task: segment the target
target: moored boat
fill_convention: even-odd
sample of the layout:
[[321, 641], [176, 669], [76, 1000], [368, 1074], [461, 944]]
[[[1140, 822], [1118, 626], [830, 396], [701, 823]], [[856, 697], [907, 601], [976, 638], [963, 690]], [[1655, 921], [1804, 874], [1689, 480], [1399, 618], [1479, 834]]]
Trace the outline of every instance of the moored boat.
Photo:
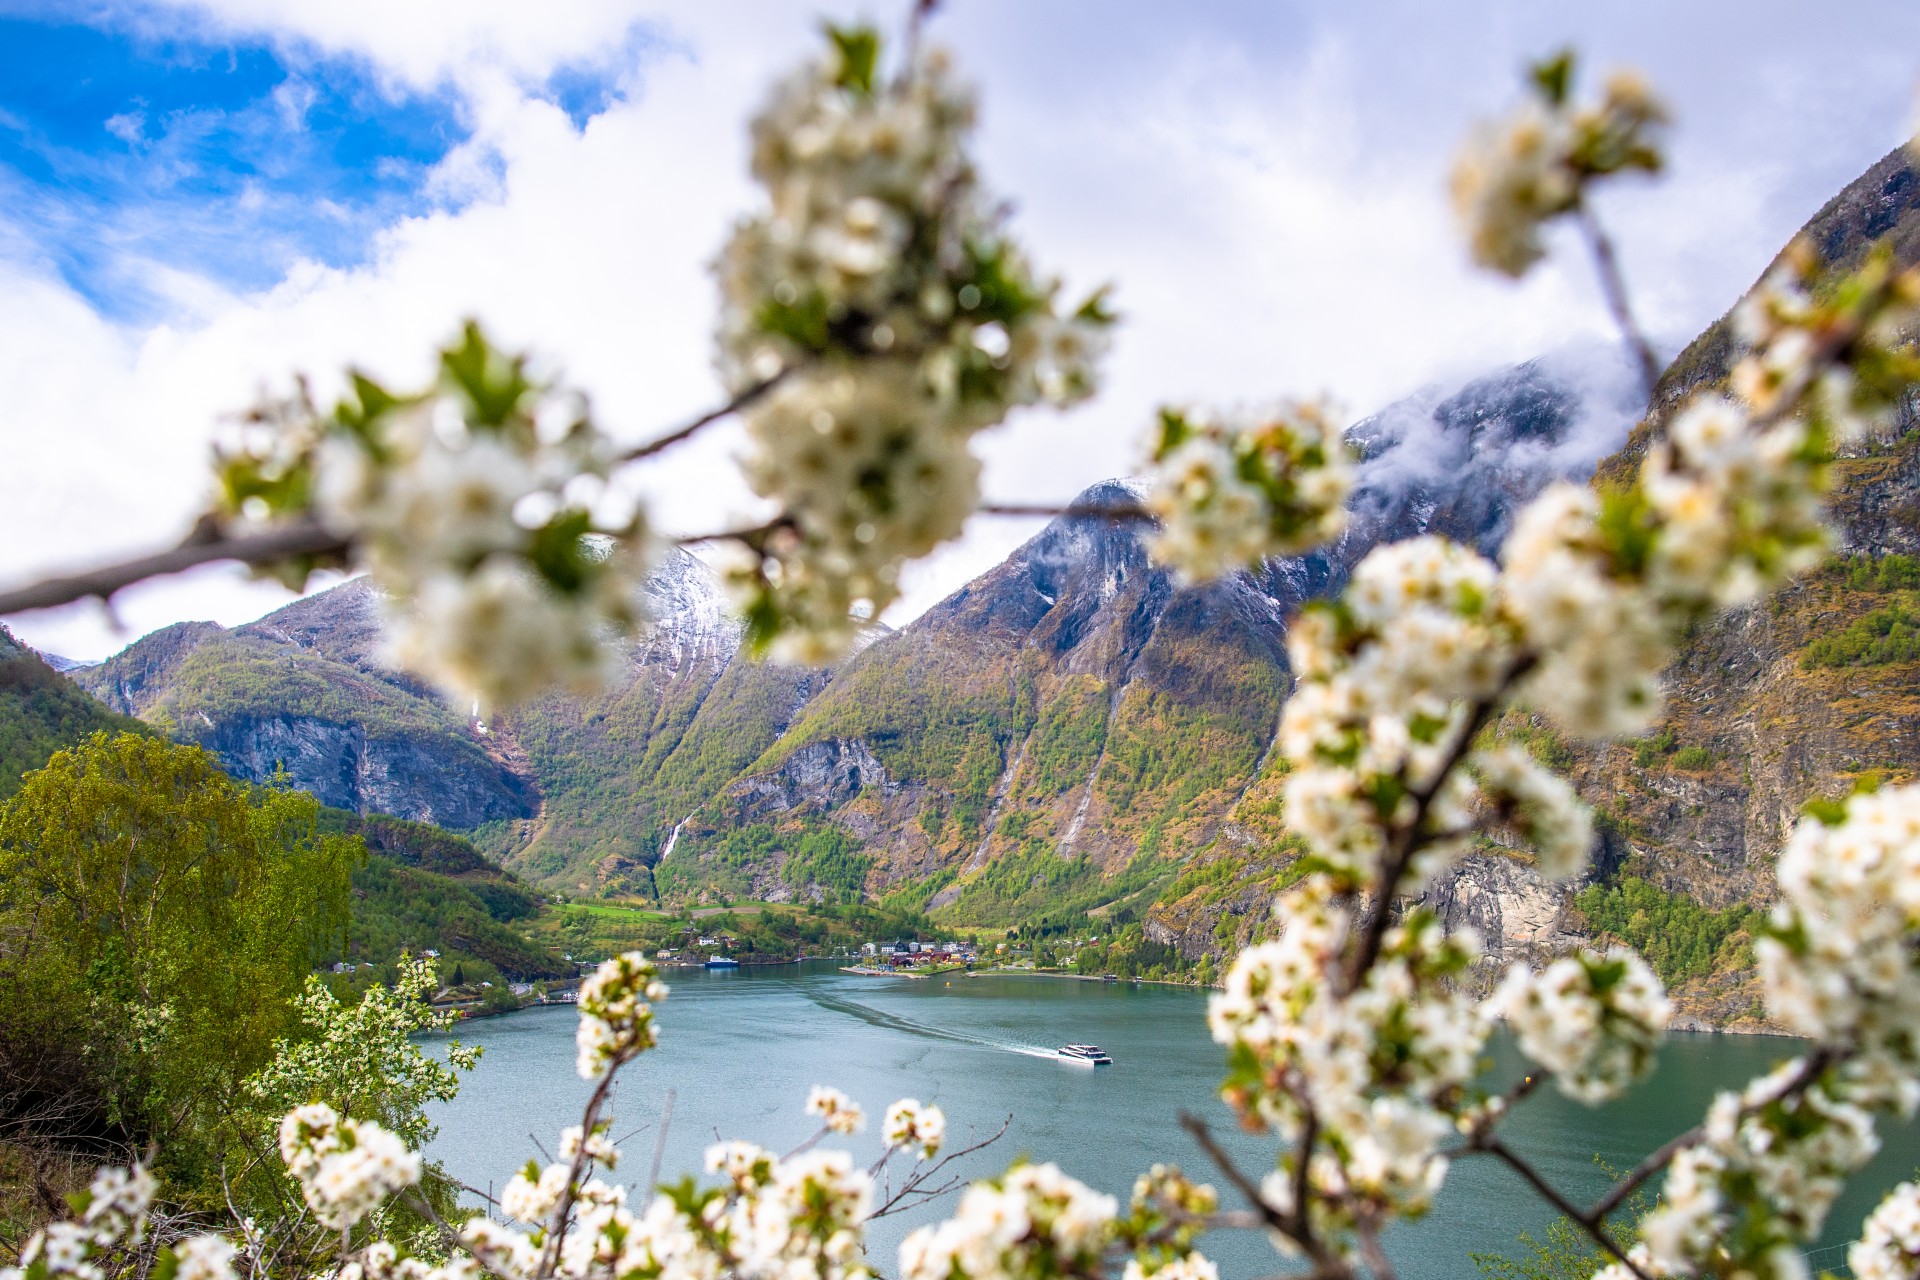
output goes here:
[[740, 967], [739, 962], [729, 957], [721, 956], [711, 956], [706, 962], [706, 968], [711, 969], [734, 969]]

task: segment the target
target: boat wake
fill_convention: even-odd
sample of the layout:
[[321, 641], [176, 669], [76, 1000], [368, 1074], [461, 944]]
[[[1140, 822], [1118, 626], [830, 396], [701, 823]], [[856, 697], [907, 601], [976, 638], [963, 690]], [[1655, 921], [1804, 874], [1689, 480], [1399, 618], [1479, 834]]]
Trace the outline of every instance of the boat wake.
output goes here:
[[998, 1040], [925, 1024], [820, 990], [807, 990], [805, 994], [812, 1001], [823, 1008], [857, 1018], [871, 1025], [923, 1038], [967, 1045], [1024, 1056], [1046, 1059], [1057, 1058], [1054, 1050], [1016, 1042]]

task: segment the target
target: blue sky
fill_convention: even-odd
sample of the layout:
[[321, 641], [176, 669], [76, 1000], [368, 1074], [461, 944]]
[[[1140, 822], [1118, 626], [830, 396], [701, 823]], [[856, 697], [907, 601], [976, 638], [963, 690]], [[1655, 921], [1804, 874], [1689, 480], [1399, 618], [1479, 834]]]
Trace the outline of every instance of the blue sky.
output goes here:
[[[421, 376], [434, 346], [468, 314], [570, 375], [615, 434], [640, 437], [711, 404], [712, 255], [756, 193], [746, 178], [745, 125], [774, 80], [816, 49], [821, 12], [897, 25], [906, 0], [0, 0], [0, 442], [0, 577], [12, 579], [141, 551], [178, 537], [203, 499], [208, 436], [259, 393], [304, 372], [324, 391], [350, 362], [403, 381]], [[1920, 7], [1903, 0], [1832, 0], [1815, 16], [1790, 0], [1228, 0], [1174, 7], [1148, 0], [949, 0], [930, 30], [981, 88], [980, 164], [1034, 258], [1078, 287], [1111, 281], [1125, 316], [1101, 398], [1067, 416], [1031, 415], [985, 441], [987, 487], [996, 498], [1047, 500], [1139, 465], [1139, 436], [1156, 403], [1328, 394], [1357, 415], [1424, 386], [1442, 385], [1608, 334], [1588, 264], [1565, 252], [1519, 287], [1470, 268], [1444, 195], [1449, 156], [1474, 123], [1511, 103], [1526, 60], [1570, 43], [1595, 67], [1640, 66], [1675, 107], [1672, 171], [1658, 183], [1625, 183], [1603, 201], [1649, 328], [1672, 350], [1724, 310], [1810, 212], [1911, 130], [1920, 71]], [[285, 597], [216, 569], [125, 594], [116, 625], [91, 606], [9, 620], [32, 643], [90, 658], [181, 617], [244, 621]], [[739, 439], [721, 429], [640, 480], [662, 528], [710, 527], [753, 508], [731, 464]], [[963, 543], [914, 575], [901, 620], [994, 561], [1030, 530], [978, 521]]]
[[[287, 33], [235, 30], [149, 7], [100, 7], [75, 20], [72, 10], [35, 5], [0, 7], [0, 198], [17, 251], [38, 254], [103, 314], [128, 324], [165, 318], [165, 305], [126, 264], [131, 259], [188, 272], [238, 292], [271, 287], [301, 258], [339, 268], [362, 264], [379, 229], [437, 207], [457, 208], [472, 194], [434, 191], [434, 168], [474, 134], [463, 96], [451, 82], [415, 86], [385, 73], [362, 54], [329, 51]], [[617, 99], [610, 63], [638, 56], [630, 41], [551, 68], [535, 91], [563, 108], [577, 127]]]
[[94, 23], [65, 22], [50, 11], [0, 16], [0, 196], [9, 210], [10, 231], [55, 265], [63, 278], [105, 314], [130, 322], [158, 317], [157, 302], [123, 264], [132, 255], [243, 290], [270, 287], [301, 256], [341, 266], [361, 260], [373, 231], [428, 204], [427, 175], [468, 134], [457, 95], [383, 85], [364, 61], [258, 39], [224, 38], [185, 25], [169, 33], [149, 15], [100, 14]]

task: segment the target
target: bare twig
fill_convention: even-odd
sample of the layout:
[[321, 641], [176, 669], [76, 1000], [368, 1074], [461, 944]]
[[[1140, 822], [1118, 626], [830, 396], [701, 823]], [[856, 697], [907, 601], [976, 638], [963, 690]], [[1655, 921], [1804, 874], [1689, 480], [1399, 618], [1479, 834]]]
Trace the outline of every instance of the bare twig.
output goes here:
[[1395, 1280], [1396, 1274], [1380, 1243], [1377, 1232], [1370, 1223], [1356, 1225], [1356, 1235], [1362, 1255], [1366, 1260], [1374, 1280]]
[[170, 550], [81, 573], [50, 578], [0, 594], [0, 616], [54, 607], [95, 596], [105, 601], [119, 590], [146, 579], [182, 572], [204, 564], [231, 561], [257, 566], [299, 557], [343, 555], [350, 549], [350, 542], [325, 529], [318, 521], [307, 519], [262, 532], [234, 537], [191, 538]]
[[[879, 1207], [869, 1215], [869, 1219], [879, 1218], [942, 1196], [959, 1185], [960, 1179], [956, 1177], [930, 1189], [926, 1184], [938, 1176], [953, 1162], [996, 1143], [1009, 1131], [1014, 1116], [1010, 1113], [1001, 1126], [990, 1136], [947, 1154], [931, 1165], [911, 1173], [898, 1192], [892, 1192], [890, 1182]], [[889, 1147], [882, 1155], [880, 1165], [884, 1166], [899, 1147]]]
[[1625, 280], [1613, 244], [1589, 206], [1582, 204], [1577, 209], [1576, 219], [1593, 258], [1603, 294], [1613, 318], [1638, 367], [1645, 399], [1650, 405], [1662, 366], [1649, 341], [1633, 316]]
[[735, 395], [725, 403], [704, 413], [680, 427], [635, 447], [620, 455], [616, 461], [630, 463], [654, 456], [690, 438], [706, 427], [751, 406], [774, 389], [794, 372], [790, 365], [771, 377], [756, 383]]
[[665, 1096], [654, 1152], [650, 1166], [646, 1192], [646, 1197], [649, 1202], [659, 1181], [675, 1098], [675, 1090], [669, 1086]]

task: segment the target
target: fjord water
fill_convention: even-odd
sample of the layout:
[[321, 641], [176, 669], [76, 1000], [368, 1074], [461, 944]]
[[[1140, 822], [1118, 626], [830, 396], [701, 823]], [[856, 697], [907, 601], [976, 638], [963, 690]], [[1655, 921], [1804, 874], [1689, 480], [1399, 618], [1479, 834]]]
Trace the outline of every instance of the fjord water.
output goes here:
[[[948, 1117], [950, 1149], [1014, 1119], [1004, 1139], [958, 1166], [970, 1178], [997, 1172], [1019, 1153], [1055, 1161], [1077, 1178], [1124, 1199], [1138, 1173], [1163, 1160], [1221, 1186], [1176, 1118], [1183, 1107], [1205, 1118], [1250, 1169], [1271, 1168], [1272, 1145], [1240, 1133], [1216, 1095], [1223, 1057], [1206, 1033], [1204, 995], [1189, 989], [1015, 977], [866, 978], [812, 963], [724, 972], [669, 970], [672, 996], [660, 1009], [661, 1045], [622, 1074], [615, 1106], [624, 1158], [616, 1176], [634, 1187], [646, 1182], [666, 1093], [675, 1095], [661, 1169], [667, 1181], [694, 1170], [716, 1135], [788, 1151], [814, 1131], [800, 1108], [812, 1083], [836, 1084], [864, 1105], [875, 1123], [847, 1144], [862, 1161], [878, 1155], [877, 1118], [887, 1102], [902, 1095], [940, 1104]], [[1739, 1086], [1793, 1050], [1789, 1040], [1680, 1034], [1669, 1040], [1657, 1075], [1614, 1105], [1593, 1111], [1547, 1091], [1525, 1101], [1504, 1127], [1509, 1142], [1578, 1202], [1591, 1202], [1609, 1181], [1595, 1159], [1622, 1170], [1699, 1119], [1716, 1089]], [[487, 1051], [453, 1103], [434, 1109], [441, 1132], [429, 1152], [461, 1180], [485, 1189], [554, 1144], [561, 1126], [576, 1122], [590, 1087], [574, 1073], [574, 1010], [551, 1006], [473, 1023], [461, 1035]], [[1552, 1216], [1513, 1174], [1484, 1155], [1456, 1162], [1432, 1215], [1389, 1234], [1389, 1251], [1408, 1280], [1474, 1277], [1470, 1251], [1515, 1252], [1518, 1232], [1543, 1230]], [[1881, 1155], [1837, 1206], [1825, 1244], [1847, 1241], [1882, 1193], [1920, 1164], [1915, 1129], [1886, 1127]], [[1219, 1234], [1202, 1244], [1227, 1276], [1245, 1279], [1287, 1269], [1258, 1235]], [[897, 1245], [909, 1229], [942, 1213], [939, 1205], [876, 1222], [870, 1234], [870, 1257], [881, 1274], [897, 1275]], [[1054, 1061], [1050, 1049], [1068, 1041], [1093, 1042], [1113, 1054], [1115, 1065], [1097, 1069]], [[1495, 1073], [1503, 1082], [1516, 1078], [1522, 1064], [1503, 1033], [1494, 1042]]]

